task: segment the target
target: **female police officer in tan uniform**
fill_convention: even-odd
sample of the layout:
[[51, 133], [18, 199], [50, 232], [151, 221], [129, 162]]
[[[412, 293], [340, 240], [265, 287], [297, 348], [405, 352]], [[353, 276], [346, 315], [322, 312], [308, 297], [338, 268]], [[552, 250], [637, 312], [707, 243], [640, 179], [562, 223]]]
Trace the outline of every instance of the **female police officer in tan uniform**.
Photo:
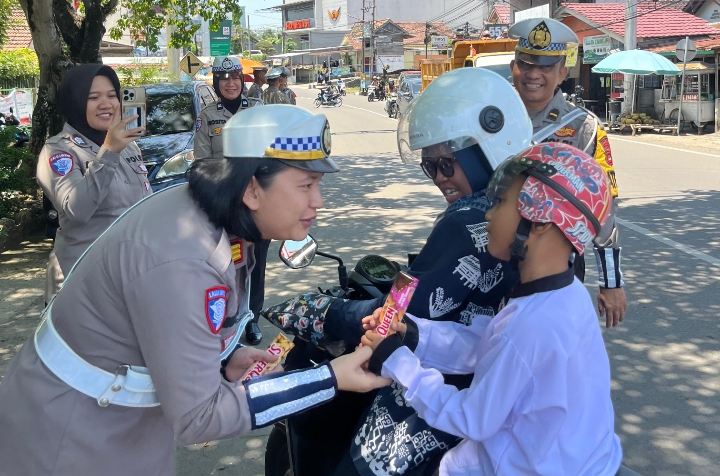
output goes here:
[[[278, 358], [257, 349], [235, 347], [232, 327], [225, 327], [225, 321], [241, 307], [247, 312], [247, 281], [252, 265], [252, 243], [261, 238], [302, 240], [323, 204], [318, 185], [324, 173], [338, 170], [330, 158], [330, 133], [326, 118], [298, 107], [275, 105], [250, 109], [227, 122], [224, 146], [226, 159], [197, 159], [188, 172], [188, 183], [169, 188], [140, 202], [107, 230], [82, 257], [45, 313], [42, 324], [14, 358], [0, 386], [0, 474], [44, 476], [96, 475], [121, 476], [132, 474], [170, 476], [173, 472], [174, 446], [237, 436], [334, 398], [337, 389], [363, 391], [390, 383], [361, 370], [346, 371], [370, 356], [369, 348], [307, 370], [269, 375], [244, 382], [238, 381], [255, 358], [272, 362]], [[222, 348], [235, 351], [225, 359], [221, 364]]]
[[212, 66], [213, 77], [213, 87], [220, 100], [205, 107], [198, 116], [196, 122], [194, 142], [194, 157], [199, 158], [223, 158], [223, 151], [222, 130], [227, 121], [237, 112], [250, 107], [247, 98], [243, 95], [244, 83], [242, 66], [237, 57], [232, 56], [216, 57]]
[[151, 192], [140, 150], [134, 142], [145, 127], [125, 131], [126, 125], [135, 118], [120, 119], [120, 85], [117, 75], [110, 67], [96, 64], [87, 64], [75, 67], [66, 73], [57, 93], [57, 103], [66, 123], [61, 133], [48, 139], [39, 156], [36, 176], [39, 184], [58, 212], [60, 227], [57, 232], [54, 250], [50, 257], [46, 282], [46, 302], [57, 292], [65, 275], [80, 256], [101, 233], [122, 213]]

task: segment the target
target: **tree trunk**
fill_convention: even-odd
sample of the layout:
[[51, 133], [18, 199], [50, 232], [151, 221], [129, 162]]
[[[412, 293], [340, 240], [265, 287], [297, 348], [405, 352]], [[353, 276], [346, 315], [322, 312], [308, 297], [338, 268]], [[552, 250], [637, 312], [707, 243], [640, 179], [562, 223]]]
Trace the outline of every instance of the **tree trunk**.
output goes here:
[[35, 50], [39, 59], [40, 77], [37, 100], [33, 113], [33, 130], [29, 148], [35, 155], [39, 154], [47, 137], [57, 134], [62, 130], [64, 119], [57, 110], [55, 98], [58, 87], [66, 71], [77, 64], [101, 62], [100, 49], [102, 38], [105, 31], [104, 22], [107, 16], [115, 9], [119, 0], [84, 0], [85, 17], [78, 17], [73, 10], [72, 3], [66, 0], [19, 0], [25, 14], [31, 33]]
[[63, 126], [64, 121], [57, 111], [55, 103], [55, 95], [59, 84], [65, 72], [72, 66], [72, 62], [63, 52], [63, 43], [57, 29], [52, 6], [52, 0], [19, 0], [22, 8], [25, 13], [32, 36], [34, 48], [38, 57], [40, 70], [40, 77], [37, 101], [33, 111], [33, 130], [30, 142], [30, 149], [36, 157], [42, 148], [48, 136], [59, 133]]

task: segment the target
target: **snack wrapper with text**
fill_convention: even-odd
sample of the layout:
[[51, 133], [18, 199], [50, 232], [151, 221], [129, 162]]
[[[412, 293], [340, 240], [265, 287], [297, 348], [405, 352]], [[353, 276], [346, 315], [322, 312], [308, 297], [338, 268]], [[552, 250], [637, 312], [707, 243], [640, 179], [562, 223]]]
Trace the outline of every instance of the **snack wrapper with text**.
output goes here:
[[282, 334], [279, 334], [266, 350], [273, 355], [278, 355], [279, 359], [274, 363], [269, 363], [262, 361], [256, 361], [250, 368], [242, 378], [241, 380], [244, 381], [267, 374], [269, 372], [279, 364], [287, 354], [295, 345], [286, 337]]
[[399, 272], [390, 292], [382, 309], [380, 320], [375, 330], [381, 336], [387, 337], [395, 332], [391, 327], [392, 323], [401, 321], [409, 304], [413, 294], [419, 283], [418, 279], [411, 276], [403, 272]]

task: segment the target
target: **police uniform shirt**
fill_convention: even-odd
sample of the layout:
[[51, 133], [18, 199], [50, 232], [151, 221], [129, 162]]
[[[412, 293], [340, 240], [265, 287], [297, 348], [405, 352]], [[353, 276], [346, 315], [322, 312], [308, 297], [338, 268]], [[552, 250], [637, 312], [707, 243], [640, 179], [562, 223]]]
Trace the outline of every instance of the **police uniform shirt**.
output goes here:
[[[102, 408], [95, 399], [76, 391], [52, 374], [38, 357], [32, 338], [21, 348], [0, 385], [0, 409], [14, 409], [0, 412], [0, 475], [66, 476], [91, 475], [123, 476], [133, 474], [172, 476], [175, 446], [233, 437], [251, 429], [251, 416], [242, 384], [223, 380], [220, 373], [220, 352], [238, 329], [222, 327], [224, 316], [234, 316], [247, 297], [246, 285], [254, 262], [252, 245], [230, 237], [214, 225], [191, 198], [186, 183], [154, 195], [125, 216], [89, 251], [65, 284], [52, 305], [52, 322], [69, 347], [88, 363], [111, 373], [124, 363], [148, 368], [161, 406], [140, 408], [112, 405]], [[215, 308], [218, 293], [223, 298], [221, 317]]]
[[262, 91], [262, 86], [256, 83], [253, 83], [250, 87], [247, 94], [248, 98], [250, 98], [261, 99], [262, 97], [263, 89]]
[[289, 98], [290, 104], [295, 105], [296, 105], [296, 99], [297, 95], [289, 88], [286, 88], [281, 91]]
[[[609, 140], [603, 126], [598, 118], [589, 110], [587, 114], [575, 119], [543, 140], [545, 142], [562, 142], [573, 146], [584, 151], [594, 158], [607, 174], [613, 197], [618, 197], [618, 188]], [[595, 252], [601, 287], [615, 288], [624, 285], [620, 268], [619, 251], [620, 247], [619, 236], [616, 223], [612, 223], [613, 229], [609, 239], [602, 247], [595, 246]], [[532, 121], [534, 134], [544, 128], [562, 121], [562, 117], [578, 108], [565, 99], [561, 90], [558, 90], [548, 105], [541, 112], [529, 112]], [[617, 202], [614, 202], [614, 209], [617, 210]]]
[[291, 103], [287, 95], [286, 95], [276, 87], [270, 85], [262, 94], [262, 101], [266, 104], [291, 104]]
[[[59, 289], [62, 278], [94, 240], [104, 231], [127, 209], [152, 192], [140, 149], [133, 141], [118, 154], [92, 142], [67, 123], [61, 133], [48, 139], [39, 156], [36, 175], [37, 181], [58, 212], [59, 228], [57, 232], [54, 249], [57, 260], [51, 260], [47, 275], [52, 277], [47, 287], [46, 300]], [[54, 269], [53, 264], [61, 269]]]
[[194, 154], [196, 158], [223, 158], [223, 153], [222, 130], [227, 121], [234, 115], [229, 111], [218, 101], [207, 106], [203, 109], [196, 120], [194, 143]]

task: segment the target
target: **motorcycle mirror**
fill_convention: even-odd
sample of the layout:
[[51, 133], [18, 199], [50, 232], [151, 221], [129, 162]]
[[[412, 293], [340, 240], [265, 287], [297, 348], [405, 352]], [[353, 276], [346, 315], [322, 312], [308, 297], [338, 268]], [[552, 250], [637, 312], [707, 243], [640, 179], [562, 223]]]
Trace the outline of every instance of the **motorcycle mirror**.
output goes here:
[[282, 242], [279, 253], [280, 259], [289, 267], [293, 269], [298, 269], [306, 267], [312, 263], [316, 255], [318, 245], [316, 240], [312, 236], [308, 235], [303, 241], [295, 241], [287, 240]]

